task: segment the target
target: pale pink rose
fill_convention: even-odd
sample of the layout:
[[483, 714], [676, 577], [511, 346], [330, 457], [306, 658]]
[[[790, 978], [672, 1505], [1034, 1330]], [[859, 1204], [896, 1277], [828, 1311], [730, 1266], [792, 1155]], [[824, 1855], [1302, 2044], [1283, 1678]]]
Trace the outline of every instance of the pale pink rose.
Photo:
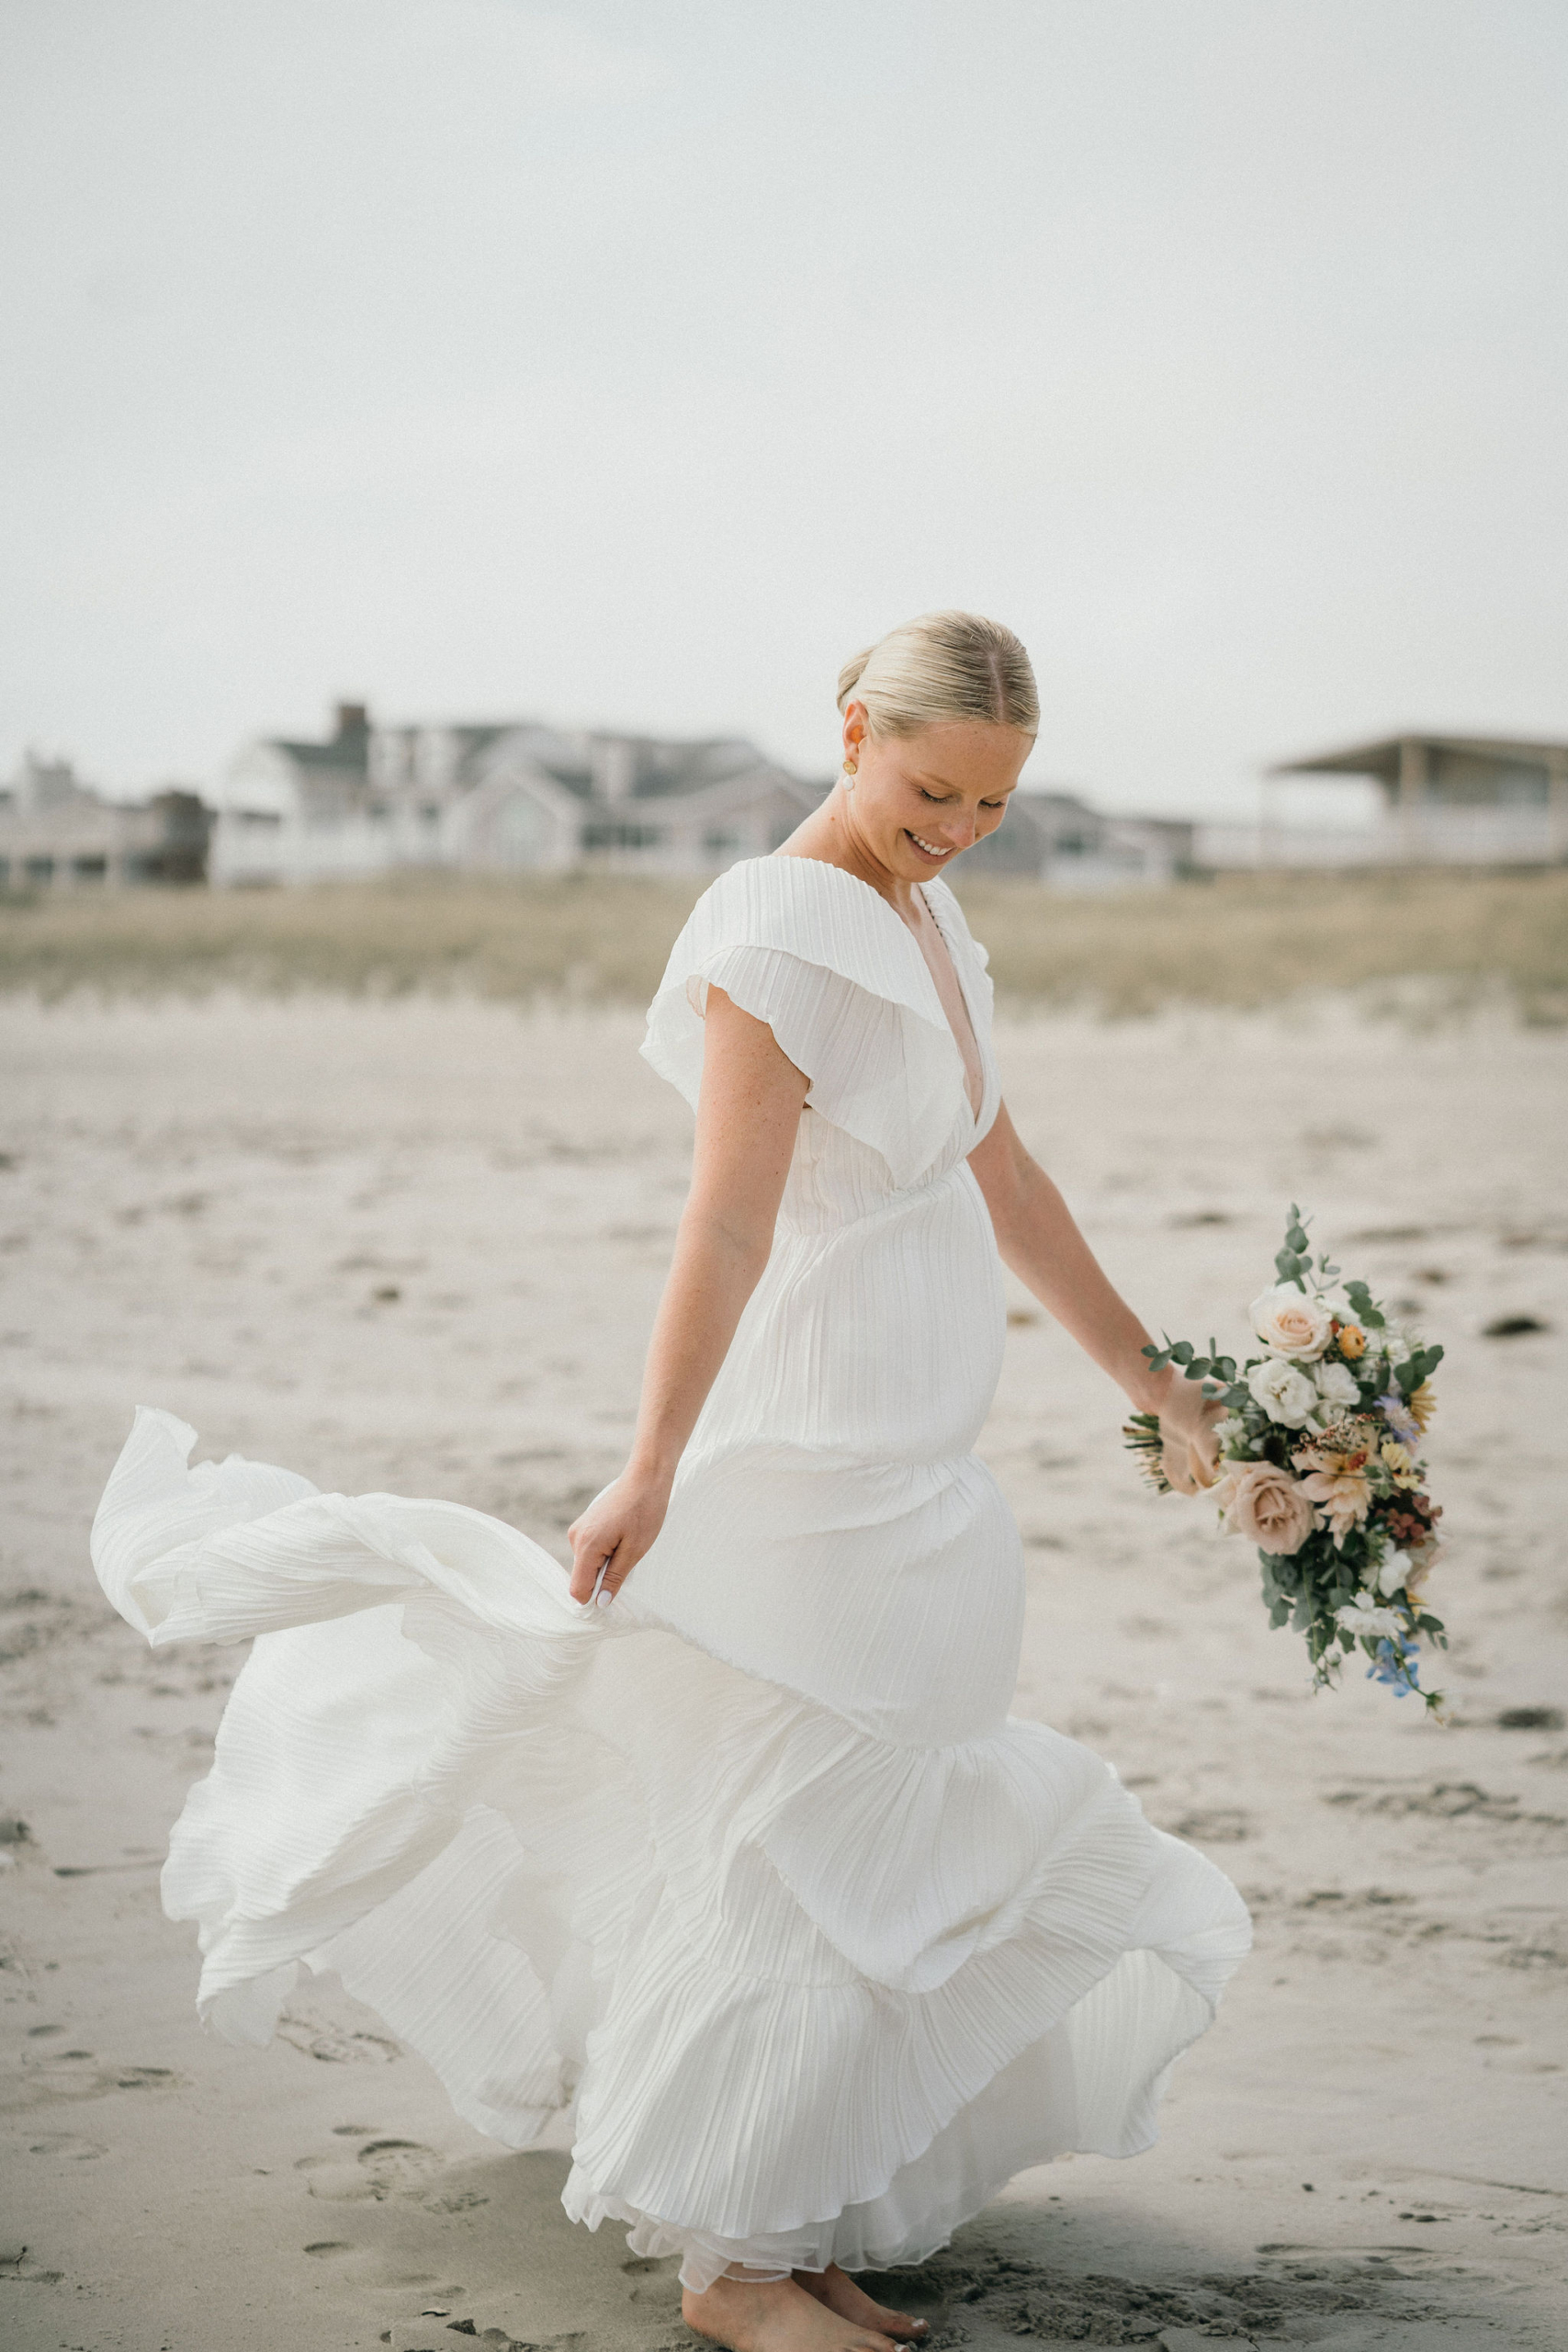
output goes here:
[[1254, 1300], [1250, 1312], [1254, 1329], [1270, 1353], [1300, 1362], [1313, 1362], [1323, 1355], [1333, 1334], [1333, 1316], [1326, 1304], [1289, 1283], [1277, 1286]]
[[1271, 1555], [1289, 1556], [1296, 1553], [1315, 1526], [1315, 1513], [1300, 1483], [1286, 1471], [1269, 1462], [1229, 1464], [1214, 1492], [1221, 1508], [1224, 1532], [1240, 1533]]

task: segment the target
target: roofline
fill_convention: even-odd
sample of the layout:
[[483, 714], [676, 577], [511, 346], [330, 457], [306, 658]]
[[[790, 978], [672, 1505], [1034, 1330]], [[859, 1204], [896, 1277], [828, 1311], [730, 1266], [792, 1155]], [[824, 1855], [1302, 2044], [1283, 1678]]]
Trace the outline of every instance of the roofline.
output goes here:
[[1377, 776], [1382, 769], [1397, 766], [1402, 746], [1409, 742], [1427, 750], [1447, 751], [1483, 756], [1530, 756], [1547, 759], [1568, 758], [1568, 741], [1461, 733], [1411, 729], [1369, 742], [1273, 763], [1263, 772], [1272, 777], [1313, 773]]

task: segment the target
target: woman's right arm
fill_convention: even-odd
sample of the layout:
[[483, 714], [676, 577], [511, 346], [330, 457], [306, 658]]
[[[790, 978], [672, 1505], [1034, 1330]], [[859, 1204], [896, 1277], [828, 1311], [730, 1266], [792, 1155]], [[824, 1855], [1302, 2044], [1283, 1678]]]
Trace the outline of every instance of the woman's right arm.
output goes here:
[[602, 1594], [615, 1594], [656, 1538], [663, 1520], [677, 1465], [767, 1261], [809, 1080], [786, 1058], [767, 1024], [740, 1011], [718, 988], [708, 989], [692, 1187], [679, 1227], [673, 1261], [652, 1332], [632, 1450], [625, 1471], [569, 1530], [574, 1558], [570, 1590], [578, 1601], [589, 1600], [601, 1566], [608, 1561]]

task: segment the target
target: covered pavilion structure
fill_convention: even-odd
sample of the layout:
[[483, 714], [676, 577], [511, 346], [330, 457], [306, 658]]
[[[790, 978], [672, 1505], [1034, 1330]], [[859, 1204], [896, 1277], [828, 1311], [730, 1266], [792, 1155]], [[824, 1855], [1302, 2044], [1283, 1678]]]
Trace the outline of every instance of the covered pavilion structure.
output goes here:
[[1269, 786], [1314, 776], [1370, 778], [1379, 786], [1382, 801], [1382, 820], [1367, 837], [1363, 854], [1371, 862], [1411, 864], [1540, 864], [1568, 861], [1568, 741], [1413, 731], [1283, 762], [1268, 770], [1265, 781], [1265, 863], [1275, 793]]

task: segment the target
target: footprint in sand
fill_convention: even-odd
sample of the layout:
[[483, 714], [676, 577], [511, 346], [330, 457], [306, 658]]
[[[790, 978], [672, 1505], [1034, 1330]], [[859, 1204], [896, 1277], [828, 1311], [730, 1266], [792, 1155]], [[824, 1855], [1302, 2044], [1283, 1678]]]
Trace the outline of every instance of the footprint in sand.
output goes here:
[[14, 2111], [42, 2106], [96, 2098], [115, 2090], [164, 2090], [181, 2086], [181, 2078], [170, 2068], [103, 2064], [90, 2050], [70, 2050], [49, 2056], [35, 2066], [28, 2066], [0, 2099], [0, 2109]]
[[444, 2167], [444, 2160], [438, 2153], [422, 2144], [400, 2139], [385, 2138], [369, 2142], [358, 2150], [357, 2165], [389, 2191], [420, 2188]]
[[28, 2143], [28, 2153], [34, 2155], [53, 2157], [65, 2161], [90, 2161], [104, 2157], [108, 2152], [107, 2145], [70, 2134], [58, 2132], [46, 2134]]
[[31, 2260], [28, 2247], [19, 2241], [8, 2240], [0, 2243], [0, 2278], [15, 2278], [39, 2285], [53, 2285], [61, 2283], [63, 2273], [44, 2267]]
[[277, 2038], [319, 2062], [336, 2064], [389, 2064], [402, 2055], [397, 2042], [378, 2034], [325, 2024], [297, 2015], [285, 2015], [278, 2023]]
[[369, 2141], [358, 2151], [356, 2162], [348, 2163], [317, 2155], [299, 2159], [294, 2168], [308, 2175], [309, 2194], [327, 2201], [384, 2201], [389, 2197], [421, 2189], [445, 2167], [440, 2154], [419, 2143], [400, 2139], [383, 2138]]

